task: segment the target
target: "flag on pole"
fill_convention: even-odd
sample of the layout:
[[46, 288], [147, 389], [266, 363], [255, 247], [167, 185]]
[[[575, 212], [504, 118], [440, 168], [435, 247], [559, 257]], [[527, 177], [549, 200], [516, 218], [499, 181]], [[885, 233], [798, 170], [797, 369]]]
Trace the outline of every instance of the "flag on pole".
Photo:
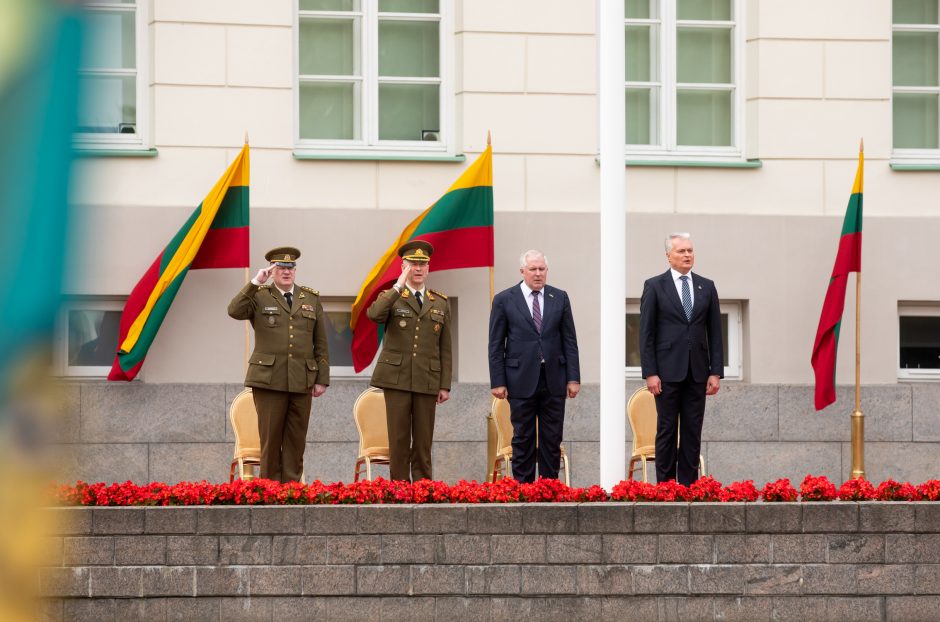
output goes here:
[[843, 223], [836, 260], [826, 294], [815, 340], [811, 360], [815, 375], [815, 410], [820, 410], [836, 401], [835, 384], [836, 358], [849, 272], [861, 272], [861, 256], [863, 209], [863, 180], [864, 154], [860, 149], [856, 176]]
[[396, 250], [407, 241], [418, 239], [430, 242], [435, 249], [430, 271], [494, 266], [492, 167], [492, 148], [488, 146], [471, 166], [467, 168], [442, 197], [424, 211], [405, 228], [374, 266], [365, 280], [352, 307], [350, 326], [353, 331], [352, 354], [355, 371], [360, 371], [369, 365], [375, 357], [381, 338], [378, 325], [367, 318], [366, 311], [381, 291], [389, 288], [401, 275], [401, 260]]
[[131, 381], [138, 373], [149, 349], [189, 269], [248, 267], [249, 263], [249, 147], [246, 143], [239, 154], [202, 202], [145, 273], [133, 290], [124, 308], [121, 319], [117, 354], [108, 379]]

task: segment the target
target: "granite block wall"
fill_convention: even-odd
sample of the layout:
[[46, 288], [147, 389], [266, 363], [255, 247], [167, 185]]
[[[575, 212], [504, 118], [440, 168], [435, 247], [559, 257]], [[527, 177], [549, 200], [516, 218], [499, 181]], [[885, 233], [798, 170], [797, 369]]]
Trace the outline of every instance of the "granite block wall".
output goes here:
[[940, 503], [831, 503], [789, 504], [663, 504], [635, 503], [400, 506], [50, 508], [58, 528], [49, 535], [39, 579], [44, 620], [331, 620], [335, 619], [500, 620], [513, 616], [551, 620], [593, 619], [714, 620], [934, 620], [940, 599]]
[[[169, 384], [76, 382], [63, 385], [63, 413], [51, 436], [61, 460], [61, 481], [165, 481], [198, 480], [221, 481], [227, 478], [234, 440], [227, 416], [227, 407], [243, 386], [232, 384]], [[752, 478], [758, 486], [784, 476], [798, 483], [808, 472], [841, 482], [848, 478], [851, 467], [849, 416], [854, 400], [852, 387], [838, 387], [838, 403], [817, 414], [813, 408], [811, 385], [760, 385], [726, 382], [717, 396], [708, 400], [703, 433], [703, 451], [707, 472], [723, 482]], [[916, 482], [940, 477], [940, 385], [921, 383], [862, 387], [862, 404], [866, 419], [866, 474], [873, 482], [891, 478]], [[437, 408], [434, 451], [435, 478], [451, 482], [461, 479], [482, 479], [486, 472], [486, 417], [490, 401], [488, 388], [481, 384], [458, 384], [450, 401]], [[351, 408], [366, 382], [339, 380], [313, 405], [305, 458], [306, 480], [351, 481], [358, 442]], [[572, 466], [572, 483], [581, 486], [597, 483], [599, 471], [599, 385], [586, 385], [578, 398], [568, 402], [564, 438]], [[627, 381], [628, 395], [640, 382]], [[628, 456], [631, 433], [625, 419]], [[387, 469], [378, 466], [377, 473], [387, 477]]]

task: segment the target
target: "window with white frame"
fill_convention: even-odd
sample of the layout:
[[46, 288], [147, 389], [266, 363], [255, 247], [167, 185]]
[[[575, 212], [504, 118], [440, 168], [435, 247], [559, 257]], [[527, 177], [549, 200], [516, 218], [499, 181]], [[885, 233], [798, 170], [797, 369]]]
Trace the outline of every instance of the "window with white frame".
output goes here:
[[898, 353], [898, 378], [909, 380], [940, 380], [940, 304], [929, 305], [901, 304], [898, 309], [899, 344]]
[[296, 143], [298, 150], [359, 153], [446, 152], [449, 121], [448, 71], [450, 2], [446, 0], [298, 0], [296, 37], [297, 83], [295, 91], [296, 111]]
[[354, 369], [351, 350], [353, 335], [350, 323], [353, 299], [346, 300], [321, 300], [323, 306], [330, 359], [330, 369], [331, 377], [341, 378], [346, 377], [352, 378], [357, 377], [370, 378], [375, 365], [375, 360], [366, 368], [357, 374]]
[[[721, 310], [722, 340], [724, 356], [724, 377], [733, 379], [742, 377], [742, 336], [743, 332], [742, 317], [742, 303], [738, 301], [726, 301], [722, 300], [720, 304]], [[626, 318], [626, 351], [625, 372], [627, 378], [640, 378], [642, 375], [640, 353], [640, 307], [639, 302], [628, 302]]]
[[76, 146], [86, 148], [114, 148], [143, 149], [145, 141], [143, 127], [147, 82], [144, 69], [146, 65], [146, 32], [144, 0], [88, 1], [82, 5], [85, 22], [82, 57], [80, 63], [80, 98]]
[[124, 302], [116, 300], [70, 300], [63, 305], [58, 318], [56, 329], [56, 340], [54, 362], [56, 375], [64, 376], [93, 377], [106, 377], [110, 371], [116, 355], [118, 344], [120, 320]]
[[677, 156], [708, 159], [740, 159], [742, 155], [743, 105], [742, 79], [743, 71], [743, 2], [739, 0], [625, 0], [625, 80], [627, 153], [634, 156]]
[[940, 75], [938, 69], [940, 26], [940, 13], [937, 0], [893, 0], [892, 73], [893, 95], [893, 140], [894, 156], [899, 159], [919, 159], [940, 160]]

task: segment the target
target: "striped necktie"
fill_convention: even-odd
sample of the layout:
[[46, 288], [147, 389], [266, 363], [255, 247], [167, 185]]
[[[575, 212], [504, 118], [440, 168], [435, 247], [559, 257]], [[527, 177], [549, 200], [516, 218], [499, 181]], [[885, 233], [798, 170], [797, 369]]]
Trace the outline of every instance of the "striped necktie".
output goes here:
[[533, 291], [532, 294], [533, 297], [532, 310], [533, 321], [535, 325], [537, 332], [541, 334], [542, 322], [542, 316], [539, 299], [540, 291]]
[[679, 277], [682, 282], [682, 304], [687, 320], [691, 320], [692, 308], [693, 307], [689, 282], [689, 276], [684, 275]]

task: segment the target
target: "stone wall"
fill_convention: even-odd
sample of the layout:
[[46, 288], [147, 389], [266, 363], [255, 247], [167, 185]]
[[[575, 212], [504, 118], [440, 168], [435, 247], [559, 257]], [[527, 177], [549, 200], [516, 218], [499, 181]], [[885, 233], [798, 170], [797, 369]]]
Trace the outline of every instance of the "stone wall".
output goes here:
[[940, 503], [829, 503], [789, 504], [702, 504], [636, 503], [479, 505], [114, 508], [49, 508], [59, 527], [48, 539], [39, 579], [45, 620], [360, 620], [370, 619], [459, 620], [626, 620], [935, 620], [940, 602]]
[[[170, 384], [77, 382], [62, 385], [67, 409], [53, 431], [62, 459], [61, 481], [97, 481], [222, 481], [227, 478], [234, 440], [227, 418], [227, 406], [243, 386], [231, 384]], [[798, 483], [806, 474], [825, 475], [838, 483], [848, 478], [851, 466], [849, 414], [854, 400], [852, 387], [840, 387], [837, 404], [817, 414], [813, 409], [811, 385], [760, 385], [726, 382], [717, 396], [709, 399], [705, 418], [703, 451], [707, 472], [723, 482], [752, 478], [758, 485], [785, 476]], [[917, 482], [940, 477], [940, 384], [900, 384], [863, 387], [862, 402], [866, 420], [866, 475], [876, 483], [889, 477]], [[434, 449], [435, 478], [453, 482], [461, 478], [482, 480], [486, 471], [486, 416], [490, 403], [488, 387], [480, 384], [457, 384], [450, 401], [438, 407]], [[351, 410], [356, 397], [367, 385], [362, 381], [335, 381], [325, 396], [314, 401], [305, 460], [306, 480], [351, 481], [358, 443]], [[572, 466], [572, 484], [583, 486], [599, 481], [599, 386], [587, 384], [578, 399], [568, 402], [564, 438]], [[627, 381], [628, 395], [640, 382]], [[630, 432], [627, 423], [628, 455]]]

